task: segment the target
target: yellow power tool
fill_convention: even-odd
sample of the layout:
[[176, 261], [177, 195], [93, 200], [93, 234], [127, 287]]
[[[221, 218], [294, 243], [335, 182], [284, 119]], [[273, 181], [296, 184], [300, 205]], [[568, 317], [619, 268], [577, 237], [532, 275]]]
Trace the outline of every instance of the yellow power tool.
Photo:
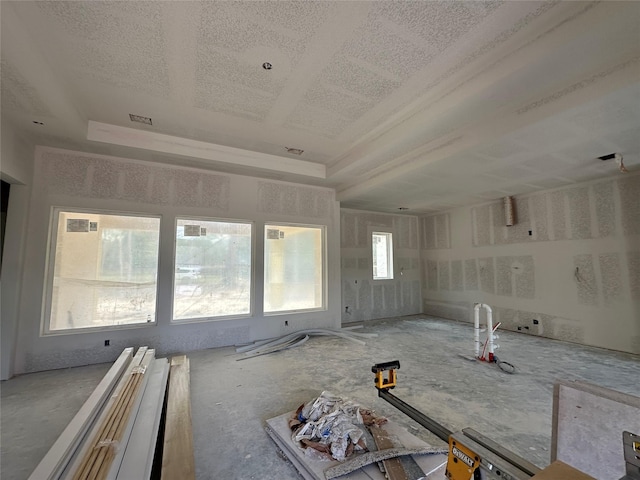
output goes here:
[[[400, 361], [393, 361], [374, 365], [371, 370], [376, 375], [375, 383], [379, 396], [391, 404], [449, 444], [449, 450], [446, 471], [446, 477], [450, 480], [528, 480], [541, 471], [538, 467], [470, 428], [466, 428], [459, 432], [453, 432], [392, 394], [388, 391], [396, 386], [397, 378], [396, 370], [400, 368]], [[386, 379], [383, 372], [387, 372]]]

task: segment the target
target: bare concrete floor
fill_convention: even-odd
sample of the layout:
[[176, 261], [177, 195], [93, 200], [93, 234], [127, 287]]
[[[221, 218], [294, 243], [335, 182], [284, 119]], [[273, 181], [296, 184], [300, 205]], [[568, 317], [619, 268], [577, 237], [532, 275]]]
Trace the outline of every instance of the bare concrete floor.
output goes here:
[[[541, 467], [549, 464], [553, 384], [556, 379], [585, 381], [640, 397], [640, 357], [502, 331], [498, 357], [516, 365], [517, 371], [512, 375], [504, 373], [495, 366], [462, 358], [473, 354], [472, 329], [470, 325], [423, 316], [414, 316], [368, 323], [362, 331], [378, 333], [380, 338], [368, 340], [366, 346], [360, 346], [346, 340], [332, 337], [315, 337], [299, 348], [241, 361], [233, 348], [212, 349], [190, 353], [193, 426], [197, 475], [198, 479], [299, 479], [297, 472], [280, 454], [264, 430], [265, 420], [295, 408], [326, 390], [348, 397], [389, 417], [433, 445], [444, 445], [441, 441], [378, 397], [370, 368], [374, 363], [400, 359], [399, 384], [393, 393], [453, 431], [470, 426]], [[21, 480], [28, 476], [111, 365], [98, 365], [26, 375], [1, 383], [1, 444], [0, 475], [2, 479]]]

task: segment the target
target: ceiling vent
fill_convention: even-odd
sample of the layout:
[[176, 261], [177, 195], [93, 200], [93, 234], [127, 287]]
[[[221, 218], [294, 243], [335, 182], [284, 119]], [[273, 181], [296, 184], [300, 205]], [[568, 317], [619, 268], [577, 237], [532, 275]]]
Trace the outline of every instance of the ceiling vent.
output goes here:
[[296, 155], [301, 155], [304, 151], [305, 150], [294, 148], [285, 147], [285, 148], [287, 152], [288, 153]]
[[130, 120], [133, 122], [141, 123], [143, 124], [152, 125], [152, 119], [148, 117], [141, 116], [139, 115], [129, 114]]
[[623, 162], [623, 157], [621, 154], [617, 153], [613, 153], [611, 154], [610, 154], [598, 157], [599, 160], [605, 161], [613, 159], [615, 159], [618, 166], [619, 171], [622, 173], [628, 173], [629, 171], [625, 166]]

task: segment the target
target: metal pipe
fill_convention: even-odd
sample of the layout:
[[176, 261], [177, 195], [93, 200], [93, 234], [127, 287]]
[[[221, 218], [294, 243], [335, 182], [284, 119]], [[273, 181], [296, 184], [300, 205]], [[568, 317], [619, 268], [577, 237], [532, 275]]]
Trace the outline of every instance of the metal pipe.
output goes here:
[[392, 394], [388, 390], [382, 389], [378, 389], [379, 397], [385, 400], [395, 407], [426, 428], [448, 444], [449, 441], [449, 437], [453, 432], [448, 429]]

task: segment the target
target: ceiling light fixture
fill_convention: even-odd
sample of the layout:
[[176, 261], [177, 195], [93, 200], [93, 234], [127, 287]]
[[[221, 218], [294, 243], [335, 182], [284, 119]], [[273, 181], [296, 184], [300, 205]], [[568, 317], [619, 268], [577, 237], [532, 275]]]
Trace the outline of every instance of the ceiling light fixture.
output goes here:
[[268, 62], [264, 62], [262, 65], [263, 69], [267, 70], [271, 70], [273, 68], [272, 64]]
[[292, 148], [286, 147], [285, 148], [288, 154], [289, 153], [297, 155], [301, 155], [304, 151], [304, 150], [296, 148]]
[[141, 123], [149, 125], [152, 125], [152, 119], [148, 117], [141, 116], [139, 115], [129, 114], [130, 120], [133, 122]]

